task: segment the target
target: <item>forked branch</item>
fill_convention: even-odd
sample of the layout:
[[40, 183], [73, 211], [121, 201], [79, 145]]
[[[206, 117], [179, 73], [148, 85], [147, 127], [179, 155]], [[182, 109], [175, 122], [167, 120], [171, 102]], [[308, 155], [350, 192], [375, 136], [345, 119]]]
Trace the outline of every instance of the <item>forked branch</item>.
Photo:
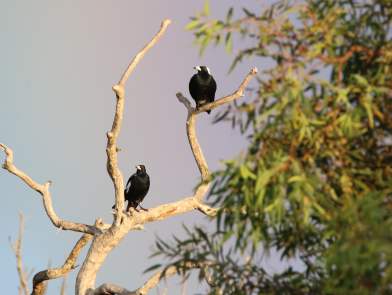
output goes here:
[[117, 154], [118, 150], [117, 143], [117, 139], [121, 129], [124, 109], [125, 93], [124, 86], [129, 77], [136, 67], [139, 62], [144, 56], [150, 48], [154, 46], [165, 32], [168, 26], [171, 22], [168, 18], [161, 23], [160, 29], [158, 32], [152, 39], [133, 59], [130, 63], [117, 84], [112, 87], [116, 95], [117, 103], [112, 128], [107, 134], [107, 146], [106, 150], [107, 156], [107, 171], [113, 182], [115, 191], [115, 201], [116, 213], [113, 225], [117, 226], [120, 224], [124, 207], [124, 188], [123, 177], [118, 165], [118, 161]]
[[87, 243], [91, 240], [93, 236], [88, 234], [84, 234], [78, 241], [73, 248], [68, 257], [64, 263], [62, 267], [57, 268], [53, 268], [41, 271], [36, 274], [33, 279], [33, 291], [31, 295], [40, 295], [44, 294], [46, 281], [49, 280], [59, 278], [64, 276], [68, 274], [72, 270], [76, 268], [75, 262], [78, 257], [80, 253]]
[[220, 98], [215, 101], [211, 103], [206, 104], [201, 107], [197, 109], [193, 108], [189, 100], [180, 92], [176, 94], [179, 101], [184, 104], [184, 105], [188, 111], [188, 115], [186, 123], [186, 127], [188, 139], [196, 162], [202, 177], [202, 182], [209, 182], [209, 172], [207, 163], [205, 159], [201, 148], [198, 142], [195, 127], [196, 115], [208, 110], [211, 110], [215, 108], [224, 104], [229, 103], [239, 98], [243, 97], [246, 88], [251, 80], [257, 73], [257, 68], [252, 68], [238, 88], [235, 92], [230, 95]]
[[134, 224], [124, 213], [124, 188], [123, 177], [118, 165], [118, 160], [117, 153], [119, 149], [117, 145], [117, 141], [121, 128], [124, 110], [125, 94], [125, 83], [141, 59], [143, 58], [147, 51], [155, 45], [165, 32], [171, 21], [167, 19], [162, 22], [159, 30], [149, 43], [133, 58], [118, 83], [112, 87], [116, 95], [116, 106], [115, 113], [111, 130], [107, 134], [107, 144], [106, 148], [107, 158], [107, 170], [109, 175], [113, 182], [115, 193], [115, 216], [110, 229], [95, 239], [92, 244], [85, 260], [78, 274], [76, 282], [76, 293], [79, 295], [85, 295], [93, 292], [97, 272], [101, 266], [107, 255], [122, 239], [128, 233], [130, 229], [139, 229], [143, 224]]

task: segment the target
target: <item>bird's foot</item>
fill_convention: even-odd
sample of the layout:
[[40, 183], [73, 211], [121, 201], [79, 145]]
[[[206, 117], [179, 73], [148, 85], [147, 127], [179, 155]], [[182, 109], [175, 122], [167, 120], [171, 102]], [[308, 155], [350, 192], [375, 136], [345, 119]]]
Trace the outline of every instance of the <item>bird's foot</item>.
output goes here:
[[140, 205], [139, 204], [140, 209], [144, 211], [148, 211], [148, 209], [144, 208]]

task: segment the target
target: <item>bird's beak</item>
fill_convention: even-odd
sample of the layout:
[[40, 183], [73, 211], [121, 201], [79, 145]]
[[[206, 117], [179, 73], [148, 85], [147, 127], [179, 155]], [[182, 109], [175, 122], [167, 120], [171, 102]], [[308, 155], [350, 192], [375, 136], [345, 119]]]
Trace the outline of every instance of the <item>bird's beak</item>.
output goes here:
[[201, 70], [200, 66], [196, 66], [192, 68], [195, 69], [198, 73], [198, 71], [202, 71]]
[[141, 170], [140, 166], [138, 165], [134, 167], [138, 170]]

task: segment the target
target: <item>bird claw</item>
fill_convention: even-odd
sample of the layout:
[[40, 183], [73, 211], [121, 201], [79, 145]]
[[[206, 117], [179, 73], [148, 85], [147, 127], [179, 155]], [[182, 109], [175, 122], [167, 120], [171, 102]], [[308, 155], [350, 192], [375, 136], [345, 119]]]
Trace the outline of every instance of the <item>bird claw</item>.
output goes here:
[[140, 205], [139, 204], [140, 209], [144, 211], [148, 211], [148, 209], [146, 208], [144, 208]]

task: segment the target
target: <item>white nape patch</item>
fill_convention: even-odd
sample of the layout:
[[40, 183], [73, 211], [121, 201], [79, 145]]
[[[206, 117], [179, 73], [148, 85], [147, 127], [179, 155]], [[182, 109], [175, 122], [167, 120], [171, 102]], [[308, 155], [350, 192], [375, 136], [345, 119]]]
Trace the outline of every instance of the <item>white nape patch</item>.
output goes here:
[[206, 66], [206, 69], [209, 75], [211, 75], [211, 73], [210, 69]]
[[201, 69], [200, 66], [195, 66], [194, 69], [196, 69], [198, 72], [202, 70]]

